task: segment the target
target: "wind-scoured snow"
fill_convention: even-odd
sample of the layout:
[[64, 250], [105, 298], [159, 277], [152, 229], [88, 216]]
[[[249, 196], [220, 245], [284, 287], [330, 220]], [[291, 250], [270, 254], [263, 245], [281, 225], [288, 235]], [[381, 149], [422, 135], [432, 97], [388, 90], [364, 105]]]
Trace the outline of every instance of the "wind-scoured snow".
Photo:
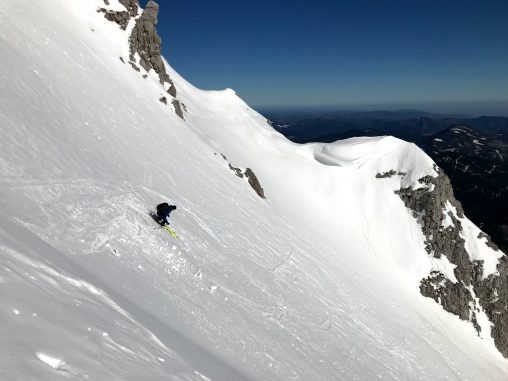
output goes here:
[[[420, 188], [419, 177], [436, 176], [431, 159], [415, 146], [391, 137], [353, 139], [329, 144], [297, 145], [286, 140], [231, 90], [202, 92], [188, 83], [167, 64], [167, 70], [187, 111], [181, 120], [172, 107], [158, 101], [165, 90], [154, 72], [147, 79], [119, 59], [128, 60], [128, 34], [95, 10], [105, 5], [102, 0], [0, 0], [0, 127], [2, 135], [0, 146], [0, 380], [170, 380], [375, 380], [441, 379], [502, 380], [508, 378], [508, 364], [489, 341], [480, 339], [471, 324], [461, 321], [418, 293], [419, 281], [436, 265], [426, 252], [422, 230], [394, 191], [404, 187]], [[170, 219], [180, 238], [174, 239], [155, 224], [146, 211], [165, 200], [179, 206]], [[265, 191], [266, 199], [259, 198], [248, 183], [231, 172], [221, 153], [233, 164], [253, 170]], [[465, 219], [468, 245], [476, 245], [477, 228]], [[392, 170], [405, 173], [380, 181], [375, 174]], [[111, 8], [122, 9], [117, 0], [109, 0]]]

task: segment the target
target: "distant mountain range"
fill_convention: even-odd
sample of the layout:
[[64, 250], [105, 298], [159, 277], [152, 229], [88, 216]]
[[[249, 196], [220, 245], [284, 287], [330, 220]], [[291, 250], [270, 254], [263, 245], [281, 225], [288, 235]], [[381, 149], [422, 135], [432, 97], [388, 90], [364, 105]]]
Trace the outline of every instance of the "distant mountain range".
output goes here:
[[506, 253], [508, 246], [508, 130], [498, 130], [499, 124], [482, 117], [478, 122], [486, 122], [482, 128], [475, 128], [463, 125], [456, 125], [439, 132], [428, 138], [417, 143], [431, 156], [452, 180], [456, 196], [462, 203], [469, 217], [481, 228], [491, 235], [493, 239]]
[[268, 115], [275, 129], [293, 141], [301, 143], [316, 142], [330, 142], [358, 136], [374, 136], [391, 135], [414, 143], [427, 152], [451, 179], [457, 198], [463, 205], [467, 215], [480, 227], [485, 230], [504, 251], [508, 251], [508, 118], [487, 116], [472, 118], [466, 118], [459, 116], [435, 114], [414, 110], [351, 112], [329, 112], [311, 115], [278, 112]]

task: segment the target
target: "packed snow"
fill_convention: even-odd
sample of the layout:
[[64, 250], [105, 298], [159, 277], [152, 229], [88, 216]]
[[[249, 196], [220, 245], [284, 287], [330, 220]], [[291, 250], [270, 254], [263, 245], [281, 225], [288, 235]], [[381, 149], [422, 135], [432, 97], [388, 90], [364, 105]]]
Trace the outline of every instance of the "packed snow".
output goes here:
[[[417, 180], [423, 176], [436, 176], [432, 160], [415, 146], [391, 137], [351, 139], [330, 144], [297, 145], [286, 140], [231, 90], [205, 92], [192, 86], [167, 65], [180, 99], [186, 106], [185, 121], [176, 116], [173, 107], [157, 101], [165, 91], [153, 70], [146, 79], [118, 58], [128, 56], [128, 34], [132, 24], [124, 31], [95, 10], [105, 5], [102, 0], [0, 0], [0, 48], [3, 66], [0, 72], [0, 169], [0, 380], [310, 380], [437, 379], [506, 380], [508, 365], [489, 340], [479, 338], [471, 324], [461, 321], [418, 293], [419, 281], [436, 265], [425, 251], [422, 229], [394, 191], [402, 187], [421, 187]], [[164, 200], [179, 206], [170, 219], [180, 238], [176, 240], [156, 225], [146, 212]], [[266, 200], [259, 198], [247, 182], [232, 173], [221, 154], [231, 163], [254, 171], [266, 193]], [[406, 175], [376, 180], [376, 174], [393, 169]], [[465, 219], [468, 238], [478, 234], [476, 227]], [[117, 0], [109, 0], [111, 9], [123, 9]], [[482, 240], [467, 243], [487, 250]]]

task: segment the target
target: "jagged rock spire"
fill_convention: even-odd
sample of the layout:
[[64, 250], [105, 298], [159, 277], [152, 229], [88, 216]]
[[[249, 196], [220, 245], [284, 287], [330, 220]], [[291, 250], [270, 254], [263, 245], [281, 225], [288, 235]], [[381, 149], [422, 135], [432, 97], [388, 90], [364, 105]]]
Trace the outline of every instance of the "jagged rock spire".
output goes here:
[[[167, 92], [175, 99], [171, 102], [177, 115], [184, 119], [181, 103], [177, 98], [177, 92], [173, 82], [167, 72], [162, 57], [161, 39], [157, 32], [159, 5], [155, 2], [150, 0], [141, 14], [136, 20], [129, 39], [129, 50], [130, 48], [129, 62], [136, 71], [140, 71], [136, 61], [136, 53], [139, 57], [139, 65], [148, 72], [152, 69], [158, 74], [160, 83], [164, 85], [167, 84]], [[132, 18], [137, 17], [139, 10], [138, 0], [120, 0], [120, 2], [126, 9], [126, 11], [112, 11], [102, 8], [98, 11], [105, 13], [105, 18], [118, 24], [122, 29], [126, 30], [128, 24]], [[106, 5], [109, 3], [105, 0]]]

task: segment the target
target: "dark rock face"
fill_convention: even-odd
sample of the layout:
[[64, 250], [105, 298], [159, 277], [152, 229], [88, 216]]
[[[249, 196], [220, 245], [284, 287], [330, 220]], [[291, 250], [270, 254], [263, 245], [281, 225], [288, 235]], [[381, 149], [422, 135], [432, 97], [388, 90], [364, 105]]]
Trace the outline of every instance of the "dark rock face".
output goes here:
[[138, 72], [140, 72], [140, 68], [133, 62], [129, 61], [129, 63], [134, 70]]
[[183, 111], [180, 102], [176, 99], [175, 98], [172, 102], [172, 106], [173, 105], [175, 109], [175, 113], [183, 120], [184, 120]]
[[377, 173], [376, 176], [376, 178], [390, 178], [395, 175], [404, 176], [406, 175], [406, 173], [399, 171], [398, 172], [394, 170], [389, 170], [389, 171], [381, 173]]
[[499, 247], [492, 241], [490, 236], [487, 234], [483, 232], [480, 232], [477, 238], [479, 239], [486, 238], [487, 242], [487, 246], [488, 246], [494, 250], [499, 250]]
[[396, 175], [397, 172], [395, 170], [391, 170], [386, 172], [376, 174], [376, 178], [389, 178], [395, 175]]
[[231, 163], [228, 163], [229, 168], [234, 172], [237, 177], [243, 178], [244, 176], [242, 169], [235, 167], [232, 166]]
[[120, 12], [107, 10], [105, 8], [101, 8], [99, 11], [103, 13], [104, 13], [104, 17], [108, 20], [117, 23], [120, 27], [121, 29], [126, 30], [128, 23], [129, 22], [131, 17], [130, 16], [128, 12], [124, 11], [118, 11]]
[[177, 95], [176, 88], [172, 82], [171, 81], [170, 86], [168, 90], [168, 93], [174, 98], [176, 98]]
[[166, 71], [161, 54], [161, 39], [157, 33], [156, 29], [159, 6], [154, 1], [149, 1], [146, 6], [142, 14], [137, 20], [130, 37], [130, 60], [135, 61], [134, 54], [138, 53], [140, 57], [140, 65], [147, 71], [153, 68], [158, 75], [161, 83], [169, 83], [172, 92], [176, 95], [176, 90]]
[[[156, 27], [157, 25], [159, 8], [158, 4], [153, 1], [148, 1], [140, 17], [137, 19], [129, 39], [130, 48], [129, 63], [136, 72], [141, 71], [136, 62], [136, 52], [140, 58], [139, 63], [147, 72], [152, 69], [158, 74], [160, 83], [165, 85], [168, 94], [173, 98], [172, 104], [177, 115], [184, 120], [184, 111], [187, 111], [185, 106], [177, 99], [177, 89], [168, 74], [161, 55], [161, 39], [157, 33]], [[104, 13], [105, 18], [118, 24], [125, 31], [130, 20], [138, 16], [139, 9], [138, 0], [119, 0], [122, 5], [126, 8], [126, 11], [113, 11], [102, 8], [97, 11]], [[158, 99], [164, 103], [168, 103], [166, 97], [162, 97], [166, 100]], [[105, 4], [109, 6], [109, 1], [105, 0]], [[146, 74], [142, 77], [147, 78]]]
[[[122, 28], [120, 29], [126, 30], [128, 24], [131, 18], [137, 16], [138, 10], [138, 4], [137, 0], [118, 0], [128, 11], [113, 11], [102, 8], [99, 11], [104, 13], [104, 17], [108, 20], [116, 23]], [[105, 5], [110, 5], [109, 0], [104, 0]]]
[[264, 194], [264, 191], [259, 182], [259, 181], [253, 171], [249, 168], [247, 168], [245, 172], [245, 176], [247, 177], [249, 183], [254, 190], [258, 195], [258, 196], [262, 198], [266, 198]]
[[166, 97], [162, 97], [158, 100], [161, 102], [167, 105], [167, 99]]
[[500, 259], [500, 263], [497, 267], [499, 275], [491, 275], [478, 284], [475, 289], [476, 293], [480, 300], [481, 305], [485, 311], [489, 319], [494, 324], [491, 328], [491, 333], [497, 347], [504, 356], [508, 358], [508, 258], [504, 256]]
[[[258, 195], [260, 197], [264, 199], [266, 198], [264, 192], [263, 188], [262, 188], [260, 183], [253, 171], [248, 167], [244, 172], [241, 168], [235, 167], [230, 163], [228, 161], [228, 166], [231, 171], [233, 171], [236, 176], [240, 178], [246, 178], [249, 184], [254, 190]], [[226, 155], [221, 154], [222, 158], [227, 161]]]
[[[140, 55], [140, 60], [139, 64], [147, 71], [154, 70], [158, 75], [161, 84], [168, 84], [168, 94], [175, 98], [177, 97], [177, 91], [173, 82], [167, 72], [161, 54], [161, 39], [157, 33], [156, 27], [159, 8], [158, 4], [149, 0], [142, 14], [137, 20], [130, 37], [130, 60], [134, 62], [136, 53]], [[184, 119], [182, 107], [177, 99], [172, 101], [176, 113], [180, 118]]]
[[[119, 0], [120, 3], [126, 8], [128, 12], [131, 17], [136, 17], [138, 13], [138, 8], [139, 8], [138, 4], [138, 0]], [[108, 5], [110, 4], [105, 4]]]
[[[462, 225], [460, 219], [464, 218], [464, 214], [461, 204], [455, 199], [450, 181], [446, 175], [436, 167], [437, 177], [426, 176], [418, 181], [422, 184], [427, 186], [419, 189], [404, 188], [395, 192], [412, 212], [414, 217], [420, 219], [422, 230], [426, 239], [425, 243], [427, 252], [437, 258], [446, 257], [451, 264], [455, 265], [454, 273], [457, 283], [452, 282], [438, 271], [434, 271], [426, 278], [421, 280], [420, 289], [422, 295], [432, 298], [446, 310], [472, 323], [479, 333], [481, 329], [478, 323], [477, 314], [481, 307], [488, 317], [492, 324], [491, 334], [498, 349], [504, 356], [508, 358], [508, 256], [501, 257], [496, 273], [484, 278], [483, 261], [471, 260], [465, 246]], [[456, 209], [456, 215], [446, 207], [448, 202]], [[452, 222], [442, 227], [445, 219]], [[479, 238], [483, 238], [487, 235], [480, 234]]]
[[473, 301], [471, 294], [467, 292], [463, 292], [461, 284], [451, 282], [444, 277], [440, 272], [433, 271], [429, 277], [422, 280], [420, 286], [420, 291], [423, 296], [432, 298], [438, 303], [442, 305], [445, 310], [459, 316], [460, 319], [465, 320], [470, 320], [470, 306]]
[[423, 225], [422, 229], [427, 240], [425, 243], [427, 252], [437, 258], [446, 253], [452, 263], [459, 261], [464, 257], [468, 257], [464, 247], [464, 241], [460, 236], [462, 228], [459, 220], [451, 213], [448, 213], [455, 227], [449, 227], [445, 229], [441, 229], [441, 225], [445, 217], [443, 213], [447, 201], [456, 208], [457, 214], [460, 218], [464, 217], [463, 209], [460, 203], [455, 199], [449, 178], [441, 171], [439, 176], [435, 178], [427, 176], [419, 180], [419, 182], [428, 186], [435, 186], [431, 193], [428, 187], [421, 188], [414, 190], [410, 188], [401, 189], [396, 192], [404, 202], [407, 207], [418, 214], [422, 214]]

